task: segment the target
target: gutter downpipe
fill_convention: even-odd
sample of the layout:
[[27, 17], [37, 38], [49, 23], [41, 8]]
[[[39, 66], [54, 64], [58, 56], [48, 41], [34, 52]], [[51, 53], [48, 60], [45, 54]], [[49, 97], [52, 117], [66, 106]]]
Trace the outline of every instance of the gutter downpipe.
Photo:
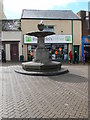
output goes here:
[[73, 59], [73, 63], [74, 61], [74, 52], [73, 41], [73, 18], [72, 20], [72, 49]]

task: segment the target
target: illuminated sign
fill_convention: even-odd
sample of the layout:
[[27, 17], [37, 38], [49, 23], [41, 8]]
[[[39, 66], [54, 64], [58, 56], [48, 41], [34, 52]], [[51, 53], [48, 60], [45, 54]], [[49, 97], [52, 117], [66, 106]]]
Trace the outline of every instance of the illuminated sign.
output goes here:
[[[45, 37], [45, 43], [72, 43], [72, 35], [53, 35]], [[31, 44], [29, 43], [33, 44], [31, 43], [37, 43], [37, 37], [32, 36], [24, 35], [24, 43], [27, 44]]]
[[90, 43], [90, 39], [85, 38], [85, 43]]

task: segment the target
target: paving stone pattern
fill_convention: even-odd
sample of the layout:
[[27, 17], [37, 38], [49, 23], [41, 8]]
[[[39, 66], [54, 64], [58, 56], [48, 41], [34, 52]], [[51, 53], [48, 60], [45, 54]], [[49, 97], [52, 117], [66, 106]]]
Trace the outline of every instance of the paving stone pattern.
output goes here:
[[20, 67], [19, 65], [14, 65], [16, 66], [6, 66], [0, 67], [0, 99], [0, 118], [46, 118], [88, 118], [88, 79], [84, 77], [70, 74], [70, 73], [62, 75], [56, 76], [42, 76], [32, 76], [19, 74], [14, 71], [16, 69]]

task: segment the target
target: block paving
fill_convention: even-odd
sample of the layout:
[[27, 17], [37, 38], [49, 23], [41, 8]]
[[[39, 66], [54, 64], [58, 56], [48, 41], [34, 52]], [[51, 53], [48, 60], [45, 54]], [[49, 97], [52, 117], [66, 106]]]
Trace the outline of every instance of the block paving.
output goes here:
[[80, 76], [73, 74], [69, 73], [61, 75], [55, 76], [32, 76], [19, 74], [14, 71], [14, 70], [19, 68], [21, 66], [19, 65], [13, 65], [9, 66], [1, 66], [0, 69], [0, 119], [3, 118], [88, 118], [88, 80], [86, 77]]

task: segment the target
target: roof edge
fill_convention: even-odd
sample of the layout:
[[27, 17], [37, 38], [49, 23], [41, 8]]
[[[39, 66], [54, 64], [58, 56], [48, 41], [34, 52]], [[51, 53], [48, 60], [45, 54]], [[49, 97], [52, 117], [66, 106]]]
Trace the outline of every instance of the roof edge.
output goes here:
[[[23, 9], [22, 12], [21, 19], [46, 19], [50, 20], [48, 19], [52, 20], [56, 19], [55, 20], [59, 19], [57, 20], [61, 19], [60, 20], [65, 18], [58, 18], [60, 17], [56, 18], [51, 18], [39, 17], [40, 18], [36, 17], [35, 18], [33, 17], [27, 17], [29, 16], [25, 17], [24, 16], [24, 12], [31, 11], [31, 12], [35, 11], [33, 12], [38, 11], [36, 12], [41, 11], [56, 11], [54, 12], [59, 11], [65, 12], [66, 11], [70, 12], [75, 16], [77, 17], [75, 18], [71, 18], [70, 17], [70, 20], [74, 19], [77, 20], [75, 19], [80, 19], [80, 17], [71, 10], [45, 10], [31, 9]], [[67, 19], [69, 19], [69, 18], [66, 18]]]
[[23, 19], [27, 20], [25, 19], [30, 20], [30, 19], [33, 20], [81, 20], [81, 18], [77, 19], [63, 19], [59, 18], [61, 19], [57, 18], [21, 18], [22, 21]]

